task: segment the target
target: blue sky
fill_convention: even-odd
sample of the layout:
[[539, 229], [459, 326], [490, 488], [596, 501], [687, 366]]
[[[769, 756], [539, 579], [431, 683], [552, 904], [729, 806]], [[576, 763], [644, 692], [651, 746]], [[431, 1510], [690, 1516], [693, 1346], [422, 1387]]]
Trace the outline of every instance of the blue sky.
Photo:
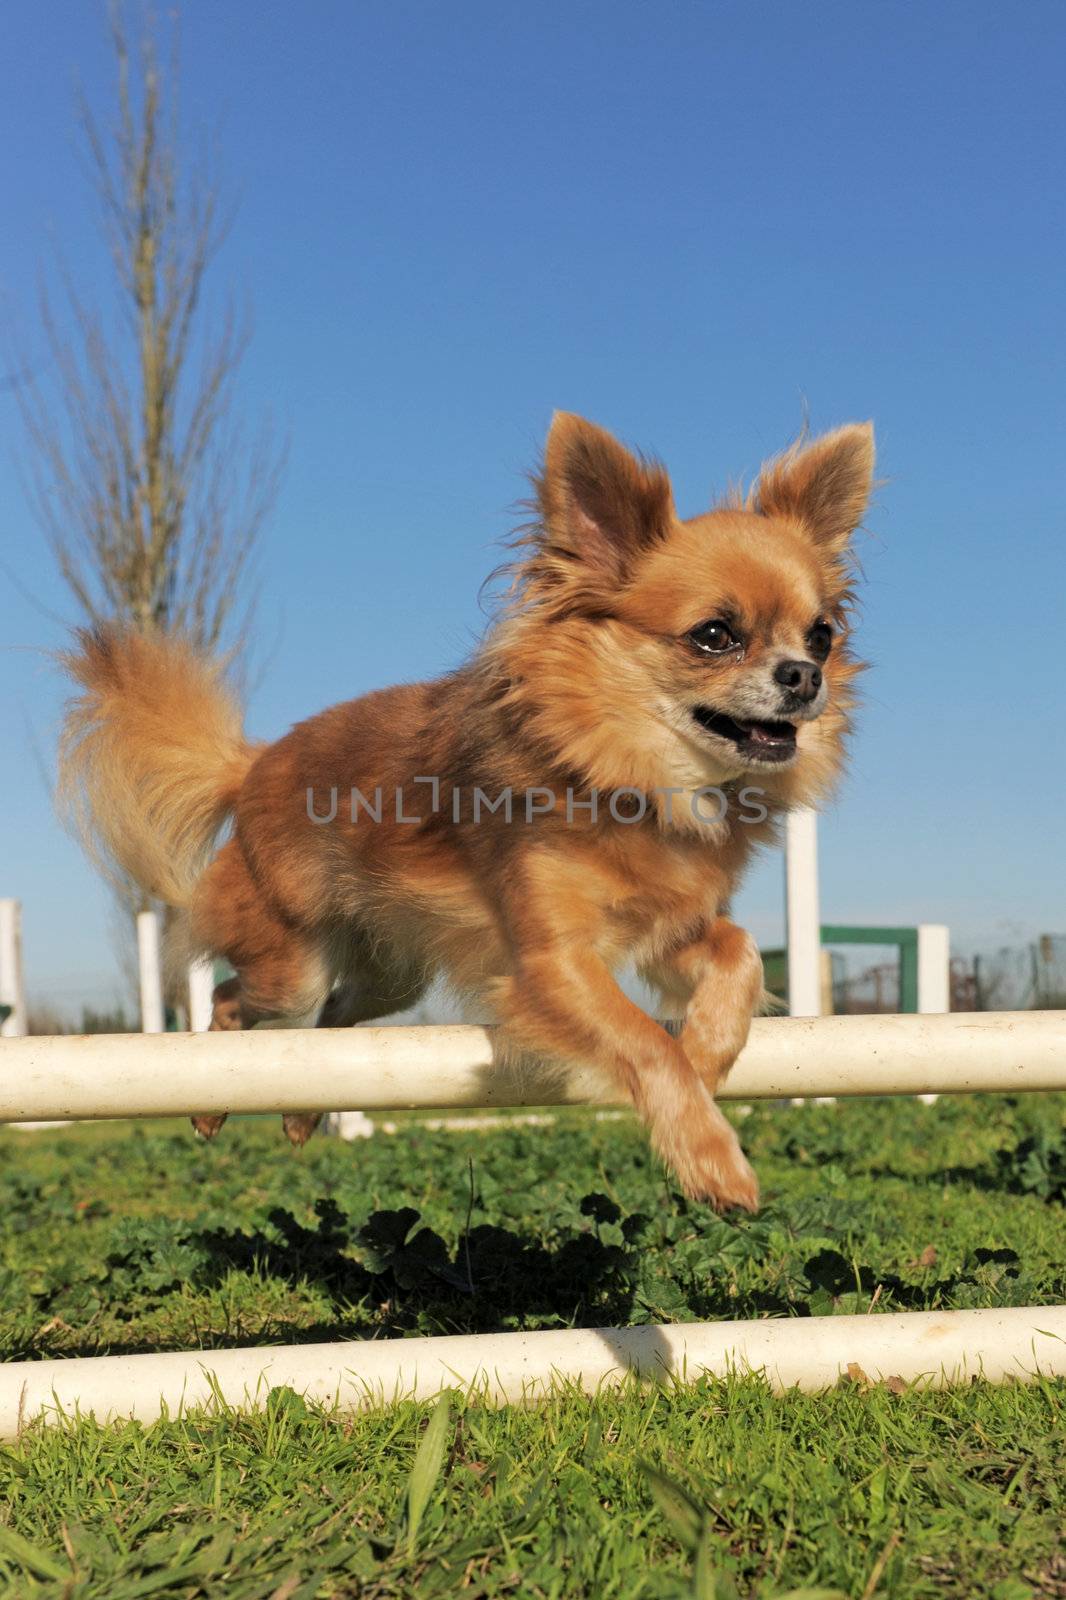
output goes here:
[[[555, 407], [581, 411], [666, 460], [686, 514], [789, 440], [807, 413], [814, 428], [872, 416], [885, 478], [864, 539], [863, 646], [874, 666], [850, 779], [821, 827], [823, 914], [832, 921], [949, 922], [958, 948], [986, 947], [1066, 927], [1060, 693], [1064, 599], [1063, 56], [1066, 14], [1058, 2], [810, 3], [431, 3], [199, 4], [183, 8], [181, 121], [191, 141], [212, 134], [239, 213], [215, 271], [216, 309], [229, 292], [254, 311], [255, 335], [239, 395], [249, 420], [268, 412], [290, 440], [284, 488], [264, 542], [251, 730], [269, 736], [330, 701], [454, 665], [483, 627], [477, 596]], [[18, 407], [0, 391], [0, 548], [5, 564], [0, 685], [4, 716], [0, 892], [23, 899], [30, 993], [71, 1003], [118, 987], [106, 898], [52, 817], [45, 780], [63, 692], [44, 657], [72, 613], [22, 496]], [[108, 283], [74, 126], [74, 82], [106, 117], [111, 73], [102, 7], [75, 0], [8, 6], [0, 68], [0, 146], [4, 151], [0, 337], [39, 355], [34, 286], [58, 239], [86, 295], [102, 299]], [[737, 910], [764, 942], [781, 937], [781, 863], [770, 859], [755, 872]]]

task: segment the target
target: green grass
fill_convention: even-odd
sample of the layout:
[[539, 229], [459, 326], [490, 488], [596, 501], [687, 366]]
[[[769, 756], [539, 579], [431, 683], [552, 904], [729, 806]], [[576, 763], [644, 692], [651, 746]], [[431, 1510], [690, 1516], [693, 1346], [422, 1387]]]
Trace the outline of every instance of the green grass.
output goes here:
[[[109, 1125], [0, 1137], [0, 1339], [6, 1359], [445, 1332], [1066, 1301], [1066, 1096], [756, 1109], [742, 1124], [767, 1200], [758, 1218], [728, 1221], [681, 1199], [662, 1177], [637, 1126], [569, 1112], [553, 1127], [452, 1134], [404, 1122], [396, 1134], [350, 1145], [319, 1139], [294, 1154], [273, 1122], [239, 1119], [204, 1147], [181, 1124]], [[403, 1596], [778, 1596], [803, 1587], [863, 1596], [1066, 1597], [1066, 1385], [1050, 1383], [925, 1394], [848, 1383], [824, 1395], [773, 1398], [757, 1380], [584, 1397], [562, 1391], [542, 1407], [498, 1410], [458, 1397], [425, 1435], [430, 1408], [407, 1404], [361, 1417], [321, 1415], [281, 1390], [265, 1415], [200, 1414], [151, 1426], [33, 1428], [0, 1455], [0, 1595], [129, 1599], [143, 1595], [254, 1597]]]

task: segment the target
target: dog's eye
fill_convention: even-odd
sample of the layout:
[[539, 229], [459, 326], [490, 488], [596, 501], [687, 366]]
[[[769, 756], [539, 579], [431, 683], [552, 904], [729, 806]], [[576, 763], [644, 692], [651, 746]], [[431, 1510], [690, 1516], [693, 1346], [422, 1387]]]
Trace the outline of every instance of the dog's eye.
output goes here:
[[712, 619], [699, 624], [689, 632], [688, 638], [701, 651], [708, 654], [721, 654], [735, 648], [739, 642], [728, 625], [720, 619]]
[[810, 652], [816, 659], [823, 660], [830, 654], [833, 638], [833, 630], [829, 623], [822, 621], [814, 623], [807, 636], [807, 642]]

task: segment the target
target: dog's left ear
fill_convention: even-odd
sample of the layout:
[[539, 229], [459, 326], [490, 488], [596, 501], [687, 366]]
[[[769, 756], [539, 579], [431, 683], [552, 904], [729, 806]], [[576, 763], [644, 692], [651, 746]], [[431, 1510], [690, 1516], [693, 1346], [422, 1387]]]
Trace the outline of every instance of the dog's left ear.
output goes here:
[[800, 519], [815, 542], [833, 554], [842, 551], [864, 516], [872, 486], [875, 455], [873, 426], [869, 423], [844, 426], [804, 446], [797, 446], [764, 467], [752, 495], [752, 509], [765, 516], [782, 515]]

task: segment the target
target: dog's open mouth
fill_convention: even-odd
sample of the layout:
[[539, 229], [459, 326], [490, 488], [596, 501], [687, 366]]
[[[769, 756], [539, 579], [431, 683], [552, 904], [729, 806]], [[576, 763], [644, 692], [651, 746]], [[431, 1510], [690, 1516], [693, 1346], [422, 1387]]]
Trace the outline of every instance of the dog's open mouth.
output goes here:
[[706, 706], [699, 706], [692, 711], [696, 721], [706, 730], [732, 742], [745, 759], [770, 763], [786, 761], [797, 753], [796, 726], [788, 721], [740, 721]]

